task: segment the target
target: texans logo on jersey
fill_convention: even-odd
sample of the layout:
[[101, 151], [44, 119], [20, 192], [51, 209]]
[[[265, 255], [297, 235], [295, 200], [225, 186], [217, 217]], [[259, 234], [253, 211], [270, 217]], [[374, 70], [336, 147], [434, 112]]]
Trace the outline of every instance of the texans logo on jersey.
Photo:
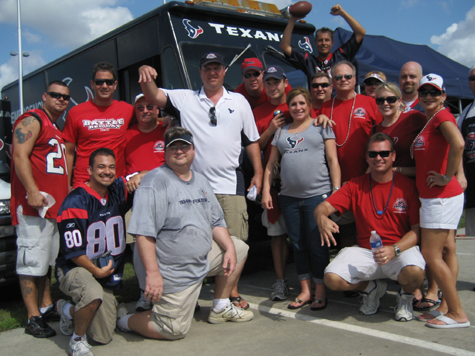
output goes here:
[[291, 149], [293, 149], [297, 147], [300, 143], [304, 141], [304, 138], [300, 138], [297, 140], [292, 139], [291, 137], [287, 137], [286, 142], [290, 145]]
[[418, 136], [414, 143], [414, 147], [416, 148], [420, 148], [425, 146], [425, 138], [423, 136], [419, 136], [419, 138]]
[[202, 28], [199, 25], [198, 28], [193, 27], [190, 23], [191, 21], [188, 19], [183, 19], [183, 21], [182, 22], [185, 28], [188, 33], [188, 37], [195, 39], [201, 34], [204, 32]]
[[313, 49], [311, 45], [310, 41], [308, 37], [304, 37], [304, 41], [299, 40], [298, 45], [301, 49], [310, 53], [313, 53]]
[[472, 132], [468, 134], [466, 138], [466, 142], [465, 149], [467, 158], [471, 159], [475, 157], [475, 133], [473, 132]]
[[367, 113], [365, 109], [366, 108], [360, 107], [359, 107], [354, 110], [353, 115], [361, 118], [365, 117]]
[[408, 207], [407, 201], [403, 198], [397, 198], [395, 202], [393, 208], [399, 213], [405, 213]]

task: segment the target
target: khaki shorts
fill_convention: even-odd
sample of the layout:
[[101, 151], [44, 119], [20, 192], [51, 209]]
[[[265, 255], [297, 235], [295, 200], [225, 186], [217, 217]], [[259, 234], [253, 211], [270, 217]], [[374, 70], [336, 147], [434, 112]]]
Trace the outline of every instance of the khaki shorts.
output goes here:
[[19, 223], [16, 227], [17, 241], [17, 256], [16, 271], [18, 275], [33, 276], [44, 276], [48, 273], [49, 266], [54, 266], [59, 250], [59, 233], [55, 219], [47, 219], [33, 216], [23, 215], [23, 208], [20, 204], [17, 209], [17, 218]]
[[111, 341], [116, 327], [117, 315], [117, 303], [112, 290], [103, 288], [91, 273], [84, 268], [80, 267], [76, 267], [71, 270], [64, 276], [61, 268], [58, 268], [57, 273], [61, 291], [70, 296], [75, 304], [75, 311], [80, 310], [95, 300], [100, 299], [102, 302], [92, 322], [87, 331], [88, 337], [101, 344], [106, 344]]
[[[189, 331], [195, 308], [201, 289], [202, 281], [199, 282], [179, 292], [164, 294], [158, 302], [154, 303], [151, 318], [152, 324], [156, 331], [168, 339], [173, 340], [184, 338]], [[210, 270], [207, 276], [224, 275], [223, 262], [223, 257], [225, 252], [213, 239], [212, 249], [208, 254], [208, 258], [210, 265]], [[246, 257], [249, 248], [247, 244], [233, 236], [231, 236], [235, 247], [238, 265]]]
[[241, 240], [246, 241], [248, 238], [248, 217], [246, 201], [244, 196], [234, 195], [228, 195], [216, 194], [216, 197], [224, 213], [224, 218], [230, 235], [235, 236]]

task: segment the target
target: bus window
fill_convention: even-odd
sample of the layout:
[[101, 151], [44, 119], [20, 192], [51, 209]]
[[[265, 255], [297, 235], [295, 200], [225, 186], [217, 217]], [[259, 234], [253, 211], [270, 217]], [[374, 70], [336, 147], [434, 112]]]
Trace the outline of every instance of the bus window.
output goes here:
[[162, 87], [168, 89], [181, 89], [185, 87], [180, 74], [180, 70], [178, 66], [179, 62], [172, 47], [166, 47], [163, 52], [162, 61], [163, 67], [161, 75], [162, 77]]

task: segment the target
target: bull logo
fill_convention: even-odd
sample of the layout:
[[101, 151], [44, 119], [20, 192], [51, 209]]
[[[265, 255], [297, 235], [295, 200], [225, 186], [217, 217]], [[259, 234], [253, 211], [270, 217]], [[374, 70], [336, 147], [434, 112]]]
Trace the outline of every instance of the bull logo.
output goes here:
[[298, 45], [301, 49], [310, 53], [313, 53], [313, 49], [310, 42], [309, 38], [305, 36], [303, 42], [301, 41], [298, 42]]
[[286, 142], [290, 145], [291, 149], [293, 149], [297, 147], [300, 143], [304, 141], [304, 138], [300, 138], [297, 140], [292, 139], [291, 137], [287, 137]]
[[473, 132], [472, 132], [467, 135], [466, 140], [465, 151], [467, 159], [471, 159], [475, 158], [475, 133]]
[[195, 39], [201, 34], [204, 32], [202, 28], [199, 25], [198, 28], [193, 27], [190, 23], [191, 21], [188, 19], [183, 19], [183, 21], [182, 22], [185, 28], [188, 33], [188, 37], [192, 38], [190, 39]]

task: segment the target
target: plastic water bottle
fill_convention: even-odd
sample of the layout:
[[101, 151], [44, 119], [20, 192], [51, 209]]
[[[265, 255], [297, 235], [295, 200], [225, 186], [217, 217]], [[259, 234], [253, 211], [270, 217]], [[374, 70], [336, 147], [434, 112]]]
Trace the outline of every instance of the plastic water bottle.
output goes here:
[[376, 231], [371, 231], [370, 241], [371, 247], [373, 252], [375, 252], [381, 248], [383, 247], [382, 241], [380, 236], [378, 235]]

